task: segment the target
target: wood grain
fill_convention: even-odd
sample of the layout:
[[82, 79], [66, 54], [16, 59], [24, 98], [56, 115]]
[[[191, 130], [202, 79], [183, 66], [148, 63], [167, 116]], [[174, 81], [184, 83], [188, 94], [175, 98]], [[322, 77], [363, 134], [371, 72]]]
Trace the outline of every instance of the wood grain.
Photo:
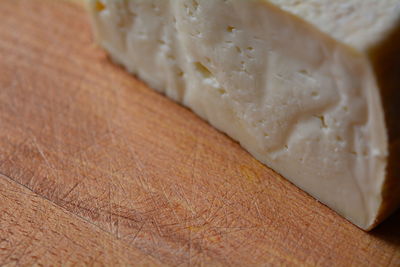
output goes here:
[[49, 265], [50, 263], [54, 265], [105, 265], [109, 266], [128, 265], [133, 262], [145, 266], [152, 266], [160, 263], [120, 240], [116, 240], [113, 236], [99, 229], [91, 223], [61, 208], [49, 201], [5, 177], [0, 175], [0, 200], [2, 204], [0, 208], [0, 257], [2, 266]]
[[0, 265], [30, 265], [34, 263], [50, 264], [115, 265], [139, 264], [158, 265], [229, 265], [400, 266], [400, 213], [396, 214], [371, 233], [363, 232], [255, 160], [236, 143], [201, 120], [189, 111], [156, 93], [109, 61], [103, 52], [93, 44], [87, 19], [82, 8], [62, 1], [44, 0], [1, 0], [0, 8], [0, 174]]

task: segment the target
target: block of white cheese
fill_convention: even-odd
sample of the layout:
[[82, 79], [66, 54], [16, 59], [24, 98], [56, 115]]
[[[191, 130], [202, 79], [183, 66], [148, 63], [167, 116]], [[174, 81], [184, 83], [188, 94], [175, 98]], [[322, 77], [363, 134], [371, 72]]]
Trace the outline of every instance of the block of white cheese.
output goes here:
[[86, 0], [97, 41], [115, 61], [142, 79], [151, 87], [188, 107], [215, 127], [235, 139], [256, 158], [361, 228], [370, 230], [395, 209], [400, 201], [400, 130], [399, 126], [400, 84], [400, 1], [394, 0], [219, 0]]

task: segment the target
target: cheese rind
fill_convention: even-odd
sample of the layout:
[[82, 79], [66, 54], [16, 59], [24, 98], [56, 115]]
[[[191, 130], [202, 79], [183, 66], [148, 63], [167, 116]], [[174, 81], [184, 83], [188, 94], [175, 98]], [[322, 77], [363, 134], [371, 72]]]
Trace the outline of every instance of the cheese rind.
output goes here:
[[[295, 12], [286, 12], [284, 4], [291, 1], [191, 0], [133, 0], [129, 1], [87, 0], [97, 40], [100, 45], [106, 49], [114, 60], [126, 67], [128, 71], [137, 75], [155, 89], [190, 108], [215, 127], [231, 136], [258, 159], [363, 229], [371, 229], [386, 214], [394, 208], [399, 199], [393, 198], [386, 212], [382, 211], [389, 201], [386, 196], [400, 189], [399, 177], [391, 169], [398, 169], [395, 163], [390, 163], [398, 148], [389, 152], [389, 146], [396, 137], [387, 135], [382, 102], [380, 86], [378, 59], [374, 61], [368, 47], [372, 44], [381, 52], [384, 37], [395, 24], [390, 19], [375, 36], [381, 41], [369, 39], [352, 37], [348, 32], [342, 41], [340, 35], [330, 36], [329, 31], [312, 26], [313, 21], [306, 17], [298, 17]], [[393, 186], [385, 190], [388, 182]]]

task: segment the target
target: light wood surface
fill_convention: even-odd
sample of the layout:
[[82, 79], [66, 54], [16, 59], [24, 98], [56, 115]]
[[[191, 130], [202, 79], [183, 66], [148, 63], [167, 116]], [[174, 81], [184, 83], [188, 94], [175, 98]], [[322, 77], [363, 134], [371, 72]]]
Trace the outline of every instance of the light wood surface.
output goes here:
[[215, 265], [400, 266], [400, 212], [396, 214], [371, 233], [363, 232], [255, 160], [236, 143], [211, 127], [186, 109], [157, 94], [120, 68], [111, 63], [103, 52], [93, 44], [89, 25], [83, 9], [70, 3], [52, 0], [0, 0], [0, 266], [13, 266], [39, 264], [50, 265]]

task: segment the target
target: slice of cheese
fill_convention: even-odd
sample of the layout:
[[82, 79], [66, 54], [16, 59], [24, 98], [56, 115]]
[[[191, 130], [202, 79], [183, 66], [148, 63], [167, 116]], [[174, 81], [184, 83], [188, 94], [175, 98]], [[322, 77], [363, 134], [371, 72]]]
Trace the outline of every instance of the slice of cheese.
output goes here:
[[281, 174], [295, 184], [363, 229], [371, 229], [393, 211], [400, 201], [400, 130], [399, 123], [400, 87], [400, 2], [396, 0], [308, 0], [117, 0], [86, 0], [98, 43], [108, 52], [115, 61], [145, 81], [153, 88], [188, 107], [210, 123], [236, 140], [256, 158]]

